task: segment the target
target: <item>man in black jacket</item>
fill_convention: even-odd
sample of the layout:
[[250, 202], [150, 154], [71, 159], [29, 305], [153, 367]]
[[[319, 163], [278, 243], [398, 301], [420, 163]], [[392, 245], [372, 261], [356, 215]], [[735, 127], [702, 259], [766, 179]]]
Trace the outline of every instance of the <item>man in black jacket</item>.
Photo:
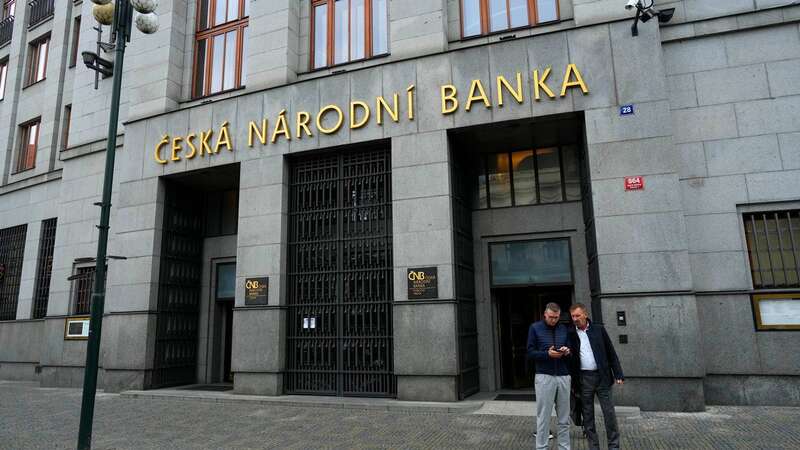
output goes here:
[[576, 303], [570, 309], [571, 317], [575, 326], [575, 334], [572, 338], [577, 355], [573, 358], [572, 371], [580, 380], [580, 393], [583, 406], [583, 423], [590, 450], [600, 450], [594, 416], [594, 396], [598, 397], [604, 418], [609, 450], [619, 450], [619, 434], [611, 392], [611, 388], [615, 382], [620, 385], [624, 383], [624, 377], [620, 363], [611, 341], [606, 331], [602, 326], [591, 323], [587, 315], [587, 309], [582, 303]]

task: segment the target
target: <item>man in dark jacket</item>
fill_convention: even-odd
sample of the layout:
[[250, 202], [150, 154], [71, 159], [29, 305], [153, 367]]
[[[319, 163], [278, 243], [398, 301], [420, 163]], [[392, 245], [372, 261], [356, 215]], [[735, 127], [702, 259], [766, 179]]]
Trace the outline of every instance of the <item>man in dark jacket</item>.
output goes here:
[[597, 435], [594, 414], [594, 396], [598, 397], [604, 418], [609, 450], [619, 450], [619, 434], [611, 392], [611, 388], [615, 382], [621, 385], [625, 381], [620, 363], [611, 341], [606, 331], [602, 326], [591, 323], [587, 315], [587, 309], [583, 304], [577, 303], [570, 308], [571, 317], [575, 327], [575, 334], [571, 339], [575, 352], [572, 367], [573, 376], [579, 377], [580, 381], [579, 386], [583, 408], [583, 424], [590, 450], [600, 450], [599, 439]]
[[527, 351], [528, 357], [534, 359], [536, 364], [535, 384], [537, 412], [537, 422], [536, 449], [543, 450], [548, 448], [549, 425], [554, 403], [558, 420], [558, 444], [560, 450], [570, 450], [569, 429], [569, 401], [570, 389], [569, 360], [574, 352], [569, 346], [568, 328], [563, 324], [558, 323], [560, 316], [560, 307], [554, 303], [548, 303], [545, 308], [544, 319], [535, 323], [530, 326], [527, 344]]

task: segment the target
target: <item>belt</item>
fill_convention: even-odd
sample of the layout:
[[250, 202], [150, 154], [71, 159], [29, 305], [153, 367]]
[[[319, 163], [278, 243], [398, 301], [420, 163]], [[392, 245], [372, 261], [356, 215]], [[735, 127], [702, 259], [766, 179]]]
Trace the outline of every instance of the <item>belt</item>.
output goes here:
[[590, 373], [597, 373], [600, 371], [598, 370], [586, 370], [582, 369], [581, 372]]

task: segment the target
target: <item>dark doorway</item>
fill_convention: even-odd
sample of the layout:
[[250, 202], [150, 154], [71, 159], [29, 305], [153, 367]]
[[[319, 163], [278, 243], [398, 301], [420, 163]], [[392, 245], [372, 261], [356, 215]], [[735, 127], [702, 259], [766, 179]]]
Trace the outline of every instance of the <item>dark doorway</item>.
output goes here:
[[224, 355], [223, 380], [226, 382], [233, 383], [233, 378], [231, 368], [232, 338], [233, 314], [233, 308], [234, 302], [229, 300], [222, 302], [224, 311], [223, 314], [225, 318], [224, 323], [225, 332], [224, 343]]
[[145, 387], [154, 388], [192, 384], [197, 382], [198, 352], [198, 338], [203, 268], [203, 247], [205, 238], [227, 234], [236, 234], [239, 176], [239, 163], [229, 165], [163, 177], [164, 199], [157, 311], [153, 371]]
[[526, 366], [527, 343], [528, 329], [532, 323], [541, 319], [546, 303], [553, 302], [558, 303], [562, 310], [562, 320], [567, 320], [567, 312], [571, 303], [572, 291], [572, 286], [562, 286], [558, 287], [529, 287], [495, 288], [493, 292], [497, 307], [497, 324], [499, 343], [501, 386], [506, 389], [516, 389], [531, 388], [532, 382], [533, 365]]
[[221, 373], [217, 372], [220, 380], [224, 382], [233, 383], [231, 368], [232, 339], [233, 316], [235, 293], [235, 282], [236, 262], [226, 262], [215, 264], [215, 276], [214, 285], [215, 301], [217, 312], [215, 339], [218, 346], [218, 356], [221, 360]]

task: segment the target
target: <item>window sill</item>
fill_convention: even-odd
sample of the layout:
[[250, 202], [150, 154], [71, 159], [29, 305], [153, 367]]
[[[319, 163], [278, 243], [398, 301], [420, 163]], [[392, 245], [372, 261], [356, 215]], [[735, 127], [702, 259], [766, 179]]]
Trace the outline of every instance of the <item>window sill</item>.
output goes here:
[[24, 85], [22, 88], [22, 90], [24, 90], [30, 87], [34, 86], [43, 82], [46, 80], [46, 77], [34, 82], [29, 84]]
[[534, 25], [528, 25], [491, 32], [474, 35], [466, 37], [462, 35], [461, 39], [449, 42], [465, 42], [483, 38], [489, 38], [500, 35], [517, 32], [535, 29], [551, 25], [561, 24], [564, 21], [560, 19], [546, 22], [541, 22]]
[[193, 98], [187, 102], [199, 102], [199, 104], [204, 104], [202, 103], [214, 101], [212, 97], [222, 96], [220, 95], [230, 94], [239, 91], [245, 90], [247, 86], [242, 86], [235, 88], [221, 91], [206, 95], [198, 97]]
[[39, 21], [37, 23], [31, 24], [28, 26], [28, 31], [31, 31], [52, 20], [54, 16], [54, 13], [51, 13], [50, 15], [44, 18], [43, 18]]
[[18, 175], [23, 174], [26, 172], [28, 172], [33, 170], [37, 167], [34, 165], [32, 167], [17, 171], [11, 172], [10, 176], [14, 176]]
[[329, 74], [334, 74], [346, 71], [345, 66], [362, 63], [389, 57], [392, 54], [387, 52], [367, 58], [359, 59], [333, 65], [316, 68], [304, 72], [298, 73], [303, 75], [308, 74], [315, 74], [320, 72], [329, 71]]

